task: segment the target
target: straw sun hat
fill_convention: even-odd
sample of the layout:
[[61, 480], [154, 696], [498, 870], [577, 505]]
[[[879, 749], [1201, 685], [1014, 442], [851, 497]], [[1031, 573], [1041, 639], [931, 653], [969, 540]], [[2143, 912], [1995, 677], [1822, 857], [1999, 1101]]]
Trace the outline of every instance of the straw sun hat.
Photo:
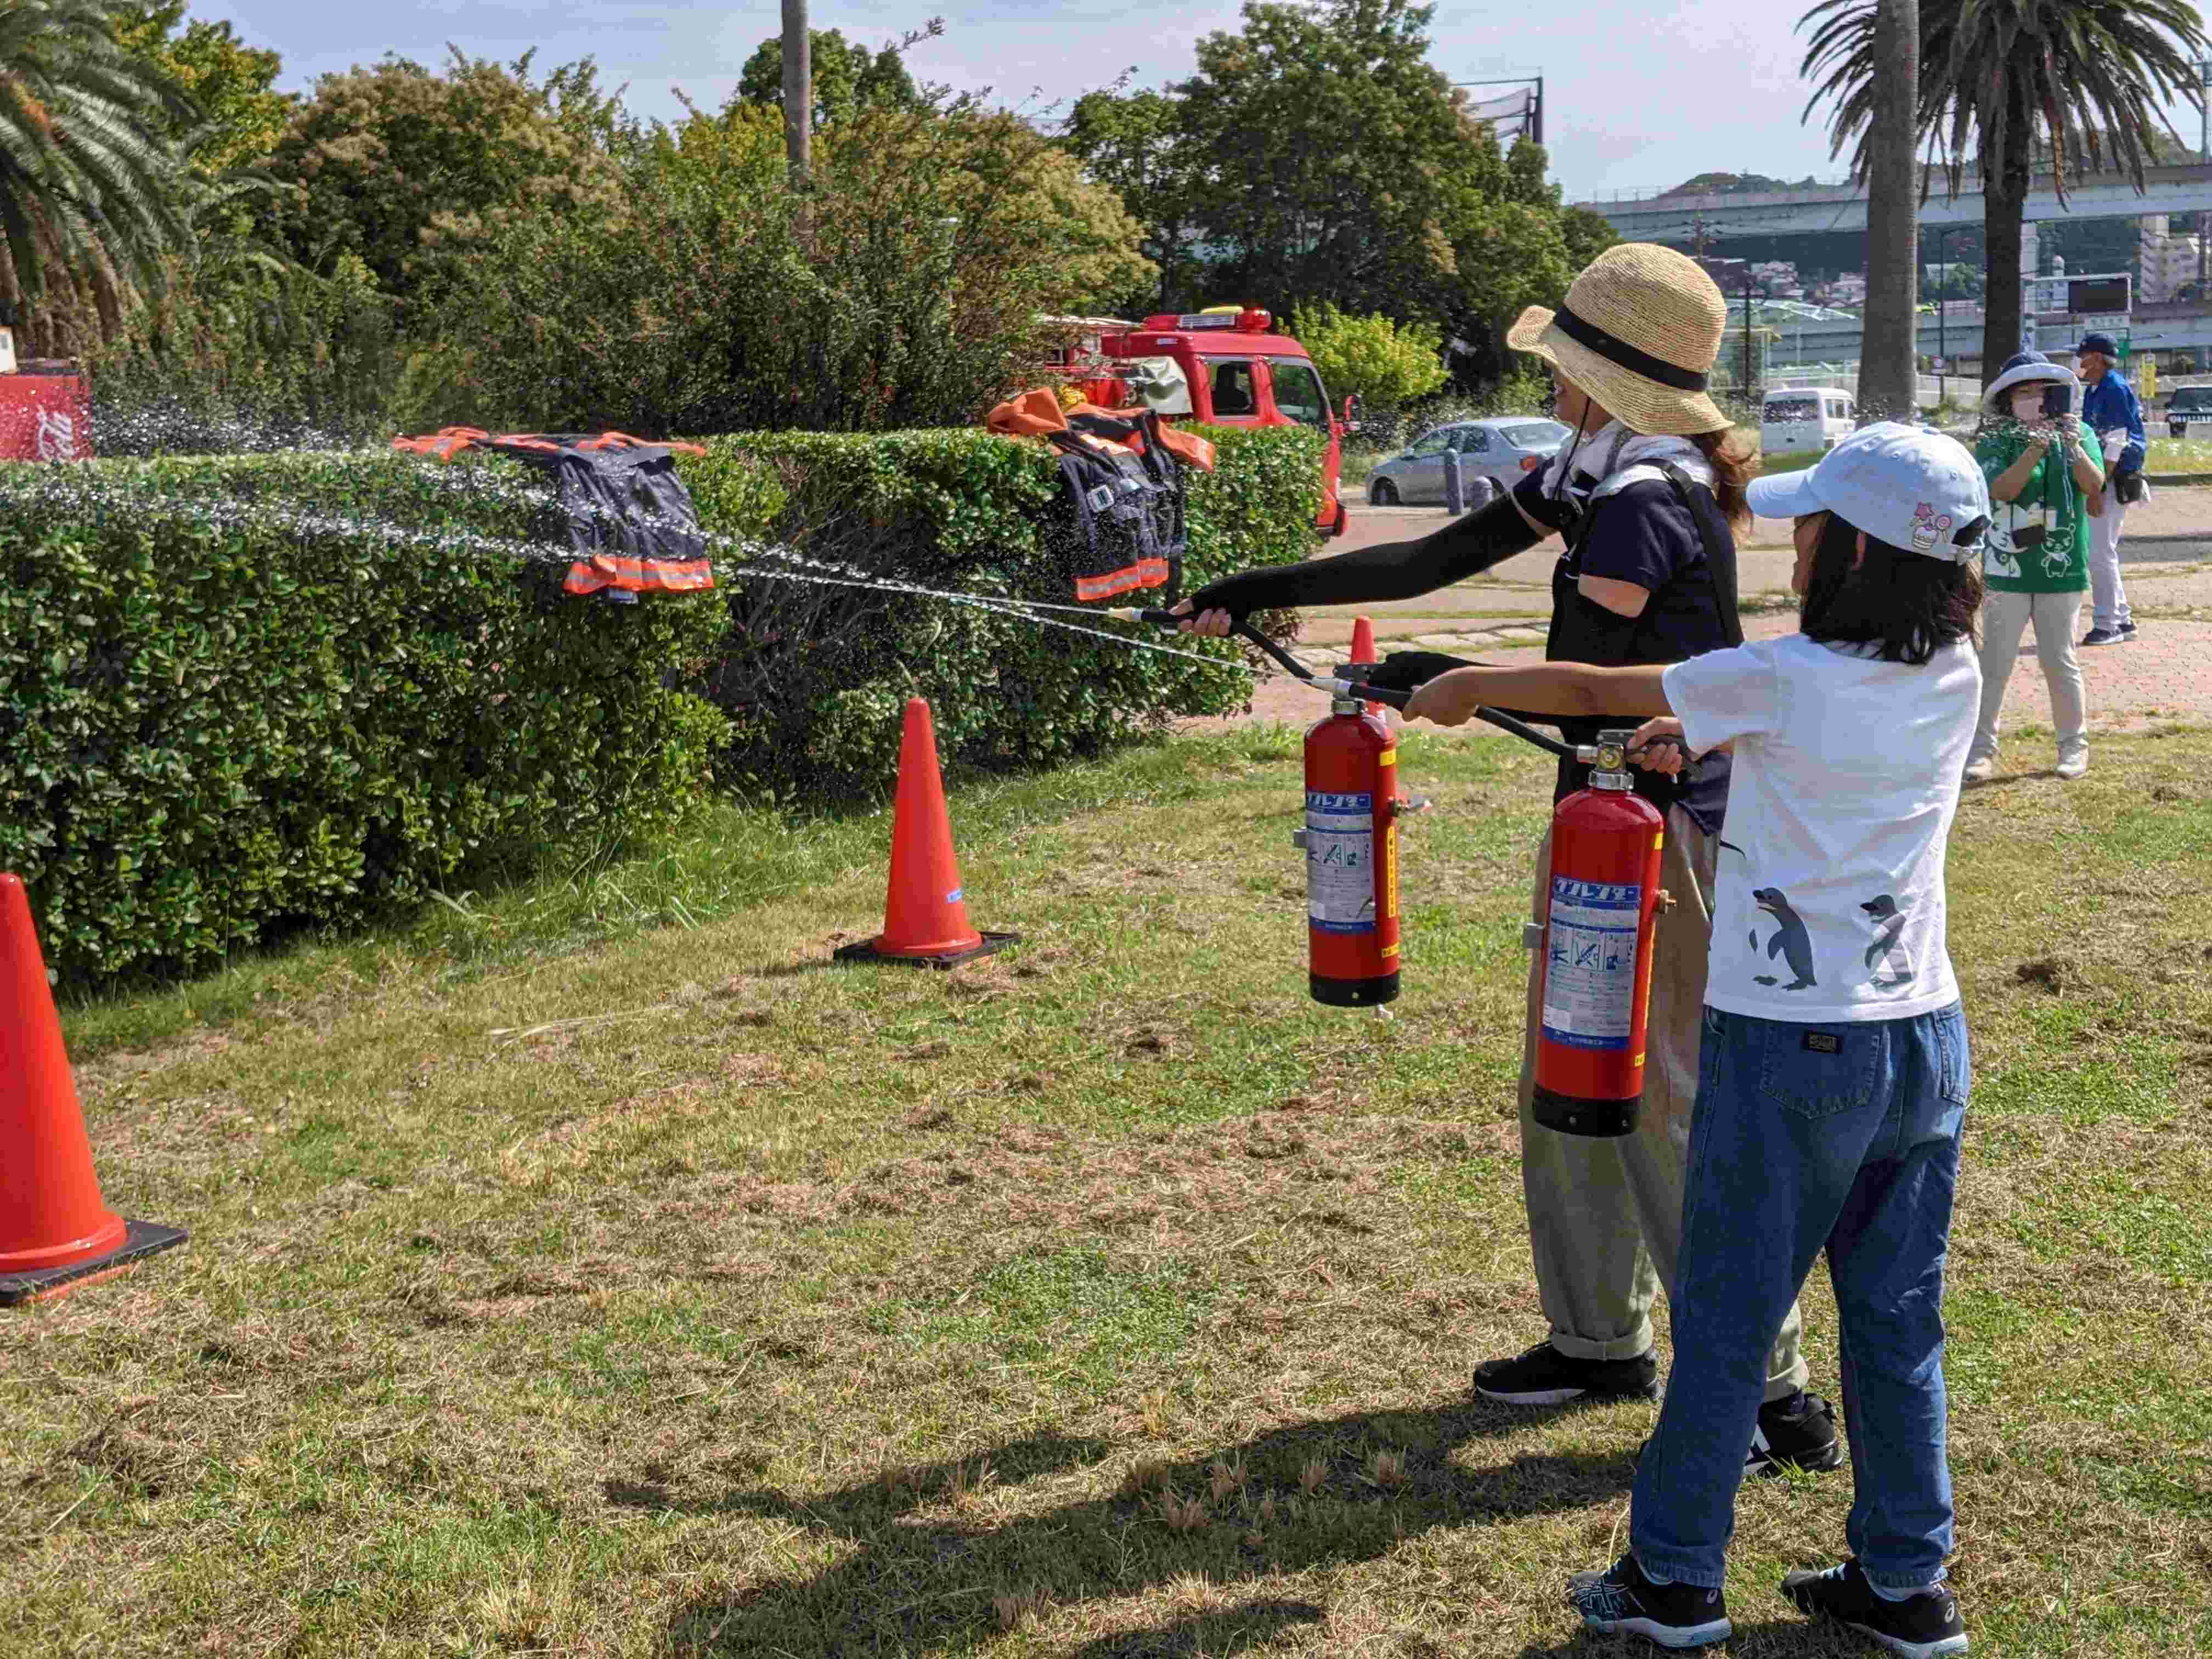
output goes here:
[[1732, 424], [1707, 395], [1708, 374], [1721, 346], [1728, 320], [1726, 301], [1711, 277], [1687, 256], [1655, 244], [1623, 244], [1607, 251], [1577, 276], [1559, 311], [1528, 307], [1507, 334], [1508, 345], [1550, 362], [1624, 425], [1639, 434], [1687, 435], [1724, 428]]

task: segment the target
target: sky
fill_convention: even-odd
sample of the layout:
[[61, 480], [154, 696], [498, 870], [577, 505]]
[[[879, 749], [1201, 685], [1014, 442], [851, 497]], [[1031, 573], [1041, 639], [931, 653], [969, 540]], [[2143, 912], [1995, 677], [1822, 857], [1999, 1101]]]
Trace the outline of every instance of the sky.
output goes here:
[[[1553, 0], [1537, 7], [1444, 3], [1431, 21], [1430, 61], [1456, 82], [1542, 73], [1553, 173], [1571, 200], [1668, 187], [1704, 171], [1754, 171], [1779, 178], [1840, 178], [1845, 168], [1829, 158], [1823, 109], [1804, 121], [1808, 88], [1797, 76], [1806, 38], [1794, 26], [1807, 0], [1654, 0], [1626, 8], [1617, 0]], [[599, 60], [603, 84], [629, 84], [625, 102], [641, 117], [678, 118], [678, 88], [706, 108], [718, 107], [735, 88], [744, 60], [781, 25], [779, 4], [701, 7], [649, 0], [385, 0], [379, 6], [302, 4], [297, 0], [191, 0], [194, 16], [229, 19], [247, 42], [279, 51], [288, 88], [392, 52], [436, 65], [451, 41], [470, 55], [507, 61], [535, 46], [538, 70], [589, 55]], [[1131, 73], [1132, 86], [1158, 88], [1194, 72], [1195, 44], [1208, 33], [1237, 29], [1240, 8], [1218, 3], [1139, 8], [1079, 0], [906, 6], [811, 0], [810, 22], [875, 49], [935, 14], [945, 17], [945, 35], [915, 46], [908, 59], [915, 79], [969, 91], [990, 88], [994, 102], [1040, 113]], [[2192, 105], [2172, 112], [2185, 140], [2197, 138], [2198, 115]]]

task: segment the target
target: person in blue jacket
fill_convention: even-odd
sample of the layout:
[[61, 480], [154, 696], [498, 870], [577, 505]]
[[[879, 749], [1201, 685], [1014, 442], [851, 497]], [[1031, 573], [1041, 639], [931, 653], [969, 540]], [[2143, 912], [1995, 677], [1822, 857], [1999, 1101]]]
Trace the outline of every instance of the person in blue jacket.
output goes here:
[[2102, 514], [2090, 520], [2092, 538], [2088, 559], [2093, 610], [2092, 628], [2080, 642], [2083, 647], [2131, 642], [2137, 635], [2120, 574], [2118, 548], [2129, 499], [2140, 494], [2140, 476], [2148, 450], [2140, 402], [2136, 391], [2113, 368], [2119, 350], [2110, 335], [2094, 331], [2085, 336], [2076, 353], [2078, 372], [2086, 386], [2081, 420], [2104, 441], [2106, 482], [2102, 495]]

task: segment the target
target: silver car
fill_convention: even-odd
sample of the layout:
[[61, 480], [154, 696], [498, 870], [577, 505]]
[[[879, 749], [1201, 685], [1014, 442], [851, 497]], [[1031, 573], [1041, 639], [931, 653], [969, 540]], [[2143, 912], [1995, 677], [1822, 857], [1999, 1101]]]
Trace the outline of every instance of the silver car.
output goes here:
[[1479, 500], [1483, 490], [1479, 480], [1488, 477], [1509, 490], [1520, 481], [1528, 458], [1548, 459], [1572, 434], [1563, 423], [1542, 418], [1504, 416], [1458, 422], [1431, 428], [1405, 451], [1375, 465], [1368, 479], [1369, 502], [1379, 506], [1445, 501], [1444, 456], [1449, 449], [1459, 454], [1463, 487], [1470, 502]]

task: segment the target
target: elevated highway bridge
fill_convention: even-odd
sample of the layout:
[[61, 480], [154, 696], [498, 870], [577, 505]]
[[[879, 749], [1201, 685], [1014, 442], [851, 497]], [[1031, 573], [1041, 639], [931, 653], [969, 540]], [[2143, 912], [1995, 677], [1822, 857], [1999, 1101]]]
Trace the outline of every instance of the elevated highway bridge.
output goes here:
[[[1863, 187], [1844, 183], [1762, 193], [1681, 194], [1656, 191], [1601, 195], [1577, 204], [1603, 216], [1624, 239], [1687, 246], [1701, 236], [1709, 244], [1735, 238], [1863, 232], [1867, 228], [1867, 197]], [[2090, 174], [2069, 185], [2063, 206], [2049, 176], [2039, 176], [2025, 206], [2028, 223], [2212, 211], [2212, 165], [2193, 164], [2146, 169], [2143, 191], [2138, 193], [2131, 176], [2116, 173]], [[1984, 197], [1971, 173], [1963, 176], [1958, 196], [1947, 195], [1948, 181], [1941, 173], [1931, 175], [1918, 216], [1923, 228], [1984, 223]]]

